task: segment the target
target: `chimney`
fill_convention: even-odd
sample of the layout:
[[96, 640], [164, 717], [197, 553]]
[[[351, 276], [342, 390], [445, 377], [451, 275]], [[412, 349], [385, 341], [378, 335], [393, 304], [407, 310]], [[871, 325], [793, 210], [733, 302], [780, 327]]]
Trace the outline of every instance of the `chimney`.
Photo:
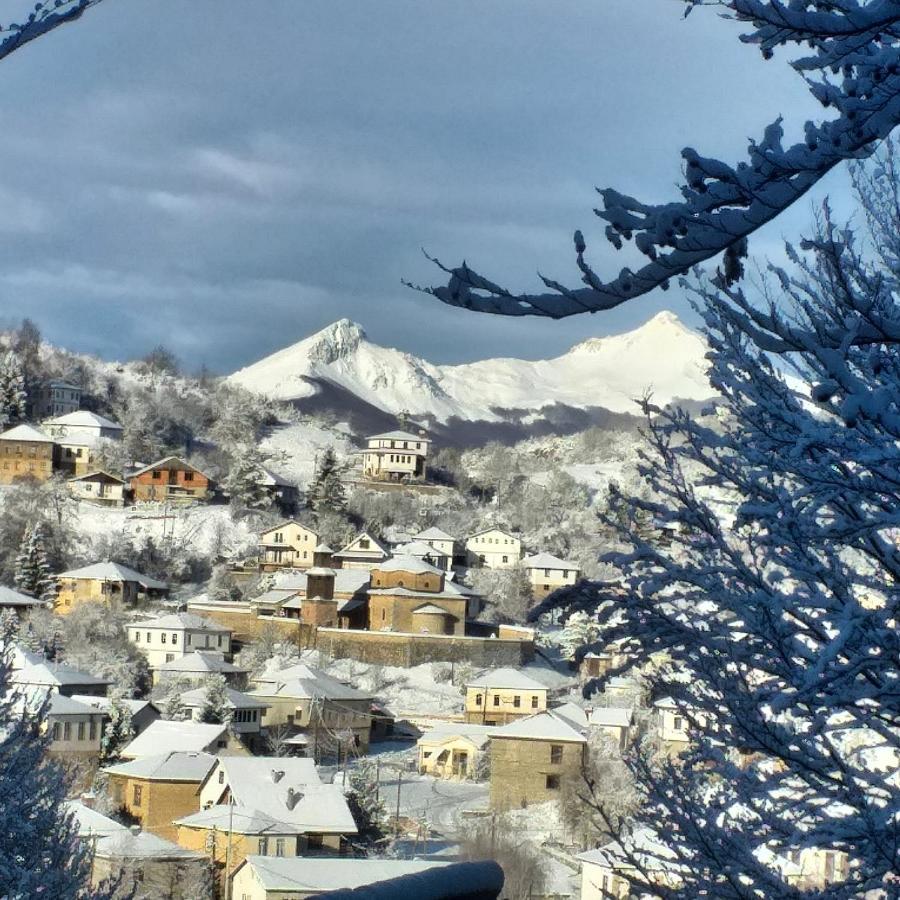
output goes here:
[[272, 769], [271, 776], [274, 783], [277, 783], [283, 778], [285, 773], [284, 770], [276, 770]]
[[303, 797], [304, 796], [302, 792], [295, 791], [293, 787], [288, 789], [286, 800], [286, 805], [288, 810], [293, 810]]
[[80, 799], [81, 804], [90, 809], [93, 809], [95, 805], [96, 801], [96, 795], [91, 792], [81, 793], [79, 800]]
[[142, 830], [140, 825], [135, 824], [131, 825], [129, 829], [132, 835], [136, 837], [140, 835]]

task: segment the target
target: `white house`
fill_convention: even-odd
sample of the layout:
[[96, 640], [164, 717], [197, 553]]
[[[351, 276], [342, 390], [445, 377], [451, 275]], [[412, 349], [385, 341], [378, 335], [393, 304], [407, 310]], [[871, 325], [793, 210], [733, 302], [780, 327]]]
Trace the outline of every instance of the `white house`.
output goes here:
[[319, 542], [316, 532], [296, 520], [287, 520], [261, 533], [259, 539], [259, 565], [262, 570], [269, 571], [285, 568], [308, 568], [313, 566], [313, 554]]
[[515, 567], [519, 563], [521, 556], [521, 540], [512, 533], [496, 527], [492, 527], [473, 534], [466, 540], [466, 548], [469, 565], [481, 565], [487, 568], [498, 569], [507, 569]]
[[415, 535], [413, 540], [427, 544], [436, 550], [439, 554], [447, 559], [446, 569], [450, 572], [456, 553], [456, 548], [457, 542], [455, 538], [437, 527], [431, 527]]
[[68, 479], [67, 484], [70, 494], [77, 500], [82, 500], [106, 506], [123, 506], [125, 502], [125, 493], [127, 486], [125, 480], [102, 470], [98, 470]]
[[119, 424], [95, 413], [84, 410], [78, 410], [67, 414], [48, 419], [42, 423], [43, 429], [51, 436], [57, 439], [59, 443], [65, 444], [67, 439], [74, 443], [78, 443], [92, 445], [101, 439], [121, 440], [124, 428]]
[[576, 583], [580, 575], [580, 569], [577, 563], [561, 559], [547, 553], [539, 553], [522, 559], [522, 565], [525, 569], [532, 587], [532, 591], [535, 599], [540, 600], [559, 588]]
[[394, 551], [395, 556], [405, 556], [418, 559], [446, 572], [452, 572], [452, 557], [448, 557], [444, 552], [435, 548], [432, 544], [417, 540], [395, 546]]
[[[269, 705], [257, 698], [231, 688], [225, 688], [225, 706], [231, 713], [230, 727], [234, 733], [242, 735], [260, 735], [263, 715]], [[180, 702], [189, 712], [193, 721], [199, 721], [207, 700], [207, 687], [200, 687], [180, 694]]]
[[389, 549], [380, 541], [369, 532], [363, 531], [344, 547], [333, 554], [333, 561], [342, 568], [370, 569], [386, 561], [391, 555]]
[[687, 749], [690, 739], [691, 718], [703, 727], [708, 718], [704, 712], [690, 705], [677, 702], [668, 696], [657, 701], [653, 704], [657, 714], [657, 733], [662, 745], [663, 750], [670, 755], [674, 756]]
[[414, 434], [400, 430], [370, 436], [367, 440], [367, 446], [363, 453], [363, 474], [368, 479], [384, 481], [423, 481], [426, 475], [426, 462], [430, 441], [424, 434]]
[[588, 722], [592, 729], [604, 733], [619, 750], [625, 750], [631, 738], [634, 715], [633, 707], [597, 707], [590, 710], [588, 717]]
[[235, 802], [253, 806], [257, 797], [263, 798], [268, 795], [279, 794], [289, 786], [301, 791], [305, 786], [322, 784], [315, 762], [311, 758], [291, 757], [219, 757], [199, 787], [200, 808], [205, 809], [227, 802], [229, 795], [234, 796]]
[[181, 612], [162, 616], [155, 619], [129, 624], [127, 628], [128, 640], [147, 657], [150, 667], [154, 668], [201, 650], [214, 651], [224, 656], [231, 653], [232, 632], [224, 626], [191, 613]]
[[148, 757], [158, 757], [163, 754], [182, 753], [207, 753], [213, 755], [236, 753], [243, 754], [247, 752], [229, 732], [227, 726], [219, 724], [198, 723], [190, 721], [160, 719], [155, 721], [129, 743], [120, 753], [123, 760], [132, 760]]
[[[581, 854], [577, 857], [582, 864], [581, 900], [607, 900], [611, 897], [626, 898], [632, 896], [627, 874], [635, 871], [634, 865], [628, 861], [622, 848], [616, 841]], [[674, 888], [679, 884], [678, 865], [671, 850], [662, 843], [657, 835], [644, 827], [631, 836], [630, 848], [635, 855], [645, 875], [656, 883]]]
[[226, 661], [221, 653], [211, 650], [199, 650], [176, 658], [151, 668], [154, 684], [167, 679], [185, 681], [195, 686], [205, 683], [209, 676], [220, 674], [230, 683], [240, 682], [248, 671]]
[[89, 704], [52, 691], [50, 695], [46, 721], [51, 740], [49, 748], [49, 753], [69, 758], [75, 757], [99, 759], [104, 714]]

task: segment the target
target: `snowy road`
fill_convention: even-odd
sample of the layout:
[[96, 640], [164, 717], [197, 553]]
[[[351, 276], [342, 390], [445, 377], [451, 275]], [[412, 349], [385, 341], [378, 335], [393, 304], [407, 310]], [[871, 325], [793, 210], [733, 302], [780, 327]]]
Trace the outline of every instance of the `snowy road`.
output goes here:
[[[425, 776], [404, 773], [399, 783], [400, 797], [400, 816], [425, 820], [433, 832], [444, 837], [453, 837], [458, 833], [461, 811], [487, 809], [489, 788], [487, 784], [444, 781]], [[398, 781], [395, 773], [382, 770], [381, 795], [390, 815], [395, 815], [397, 807]]]

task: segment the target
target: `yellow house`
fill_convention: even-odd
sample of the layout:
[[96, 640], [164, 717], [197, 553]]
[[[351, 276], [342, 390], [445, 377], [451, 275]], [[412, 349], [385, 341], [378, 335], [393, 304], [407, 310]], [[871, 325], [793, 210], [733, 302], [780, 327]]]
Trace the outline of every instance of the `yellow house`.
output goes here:
[[547, 553], [540, 553], [524, 558], [521, 564], [525, 570], [532, 587], [533, 596], [537, 600], [541, 600], [551, 593], [562, 587], [574, 585], [580, 576], [580, 568], [576, 563], [558, 558]]
[[[632, 896], [628, 874], [636, 872], [634, 865], [626, 860], [622, 847], [616, 841], [577, 856], [582, 865], [581, 900], [607, 900], [611, 897], [626, 899]], [[677, 888], [680, 882], [674, 855], [650, 829], [640, 828], [632, 837], [629, 849], [637, 858], [645, 875], [657, 883], [672, 889]]]
[[520, 539], [512, 533], [496, 527], [492, 527], [481, 531], [469, 537], [466, 542], [466, 553], [469, 565], [480, 565], [487, 568], [498, 569], [510, 569], [519, 564], [522, 550]]
[[480, 763], [489, 749], [490, 735], [494, 729], [490, 726], [461, 723], [440, 723], [434, 728], [424, 733], [417, 742], [418, 754], [418, 768], [420, 773], [448, 780], [462, 780], [475, 778]]
[[57, 581], [57, 595], [54, 602], [54, 611], [63, 616], [82, 603], [97, 602], [115, 606], [133, 606], [147, 596], [163, 596], [168, 593], [168, 585], [120, 564], [106, 561], [63, 572], [55, 576]]
[[261, 533], [259, 539], [259, 566], [262, 571], [272, 571], [285, 568], [308, 568], [314, 565], [314, 552], [319, 542], [316, 532], [294, 520], [288, 520]]
[[20, 424], [0, 434], [0, 484], [11, 484], [20, 478], [31, 478], [42, 482], [50, 479], [59, 462], [59, 449], [52, 439], [35, 427], [27, 424]]
[[509, 668], [501, 668], [485, 671], [471, 682], [466, 684], [465, 701], [465, 722], [486, 725], [501, 725], [547, 710], [548, 687], [520, 670]]

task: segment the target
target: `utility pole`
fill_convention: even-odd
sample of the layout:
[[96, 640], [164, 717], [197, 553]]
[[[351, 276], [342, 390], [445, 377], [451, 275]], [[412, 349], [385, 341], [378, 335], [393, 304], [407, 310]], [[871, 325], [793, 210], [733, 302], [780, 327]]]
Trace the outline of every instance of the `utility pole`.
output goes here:
[[396, 808], [395, 827], [398, 834], [400, 830], [400, 810], [401, 798], [402, 776], [402, 769], [398, 769], [398, 780], [397, 789]]
[[226, 861], [225, 896], [226, 900], [230, 900], [231, 894], [231, 883], [232, 879], [231, 866], [233, 823], [234, 799], [233, 795], [229, 789], [229, 813], [228, 842], [226, 848]]
[[376, 803], [380, 801], [380, 773], [381, 763], [380, 758], [376, 758], [376, 772], [375, 785]]

